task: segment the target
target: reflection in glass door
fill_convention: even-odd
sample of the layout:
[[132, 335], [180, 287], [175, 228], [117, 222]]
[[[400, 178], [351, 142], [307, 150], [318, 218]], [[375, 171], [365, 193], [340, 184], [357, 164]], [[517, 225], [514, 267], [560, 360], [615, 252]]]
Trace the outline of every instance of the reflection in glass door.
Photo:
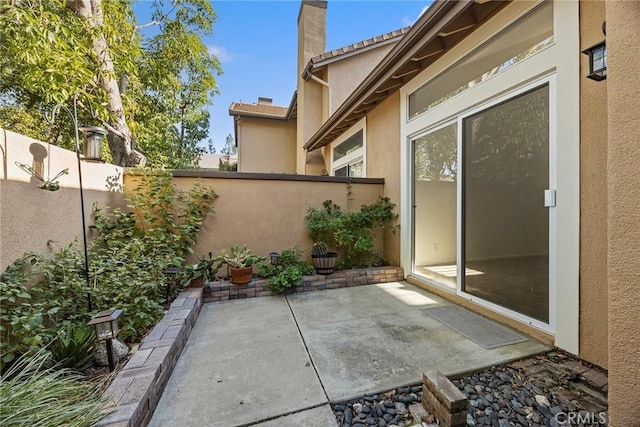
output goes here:
[[544, 190], [549, 188], [549, 89], [546, 85], [462, 119], [462, 164], [463, 168], [462, 197], [462, 268], [474, 274], [465, 274], [461, 286], [462, 291], [544, 322], [549, 323], [549, 212], [544, 206]]
[[456, 235], [457, 187], [457, 122], [453, 122], [413, 140], [414, 233], [414, 272], [453, 290], [457, 290]]

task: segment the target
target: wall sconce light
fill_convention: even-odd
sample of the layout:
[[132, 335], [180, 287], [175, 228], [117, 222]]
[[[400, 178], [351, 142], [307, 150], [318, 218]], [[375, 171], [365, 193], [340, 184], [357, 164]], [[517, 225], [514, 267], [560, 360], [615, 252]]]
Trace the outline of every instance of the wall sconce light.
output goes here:
[[269, 254], [270, 258], [271, 265], [275, 265], [279, 264], [280, 258], [280, 254], [277, 252], [272, 252]]
[[[605, 40], [592, 46], [581, 52], [589, 57], [589, 73], [586, 77], [596, 81], [601, 81], [607, 79], [607, 63], [606, 40]], [[606, 21], [602, 23], [602, 32], [606, 37]]]
[[102, 160], [103, 141], [103, 137], [107, 135], [107, 131], [103, 128], [98, 126], [86, 126], [78, 128], [84, 134], [85, 138], [83, 149], [84, 156], [83, 160], [101, 162]]
[[607, 79], [607, 64], [606, 41], [603, 41], [582, 51], [583, 54], [588, 55], [589, 59], [589, 73], [586, 77], [596, 81], [601, 81]]
[[113, 347], [112, 340], [116, 338], [119, 332], [118, 322], [118, 318], [122, 313], [122, 309], [113, 309], [100, 312], [95, 315], [93, 319], [88, 322], [86, 326], [94, 326], [96, 331], [96, 337], [99, 342], [106, 341], [106, 346], [108, 362], [110, 373], [114, 370], [115, 365], [113, 355]]

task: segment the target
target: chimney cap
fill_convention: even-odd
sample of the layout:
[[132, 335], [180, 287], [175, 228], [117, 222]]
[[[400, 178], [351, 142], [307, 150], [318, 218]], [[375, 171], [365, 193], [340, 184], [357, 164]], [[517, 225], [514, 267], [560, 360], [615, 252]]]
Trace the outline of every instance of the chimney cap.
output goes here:
[[271, 98], [262, 97], [258, 97], [258, 104], [267, 105], [272, 105], [273, 101], [273, 99]]

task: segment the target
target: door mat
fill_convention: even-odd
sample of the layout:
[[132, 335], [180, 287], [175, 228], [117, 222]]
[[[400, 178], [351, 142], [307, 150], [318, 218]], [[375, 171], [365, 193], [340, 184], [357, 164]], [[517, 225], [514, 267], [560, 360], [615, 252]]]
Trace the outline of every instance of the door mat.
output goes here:
[[506, 327], [457, 305], [444, 305], [422, 308], [421, 310], [432, 317], [463, 335], [476, 343], [486, 349], [491, 349], [526, 341], [529, 339]]

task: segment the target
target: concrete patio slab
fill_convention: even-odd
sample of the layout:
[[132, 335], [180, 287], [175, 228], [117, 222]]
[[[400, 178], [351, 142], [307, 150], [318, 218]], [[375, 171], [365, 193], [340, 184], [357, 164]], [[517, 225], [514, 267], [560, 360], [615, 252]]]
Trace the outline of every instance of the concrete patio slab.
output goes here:
[[405, 282], [382, 284], [296, 294], [285, 297], [265, 297], [205, 304], [150, 423], [152, 427], [179, 426], [288, 426], [335, 427], [336, 423], [328, 403], [421, 382], [423, 371], [439, 370], [448, 375], [480, 368], [544, 351], [548, 347], [534, 340], [487, 350], [421, 311], [425, 306], [449, 304], [442, 299]]
[[423, 372], [427, 370], [438, 370], [447, 375], [460, 373], [523, 357], [543, 351], [549, 348], [534, 340], [487, 350], [419, 310], [430, 305], [450, 304], [436, 296], [405, 282], [393, 282], [357, 288], [338, 289], [330, 292], [319, 292], [293, 295], [288, 298], [303, 337], [330, 401], [339, 401], [374, 392], [420, 382]]
[[158, 427], [175, 426], [237, 426], [289, 413], [321, 404], [327, 400], [313, 368], [285, 299], [276, 297], [259, 298], [204, 305], [192, 332], [149, 425]]

